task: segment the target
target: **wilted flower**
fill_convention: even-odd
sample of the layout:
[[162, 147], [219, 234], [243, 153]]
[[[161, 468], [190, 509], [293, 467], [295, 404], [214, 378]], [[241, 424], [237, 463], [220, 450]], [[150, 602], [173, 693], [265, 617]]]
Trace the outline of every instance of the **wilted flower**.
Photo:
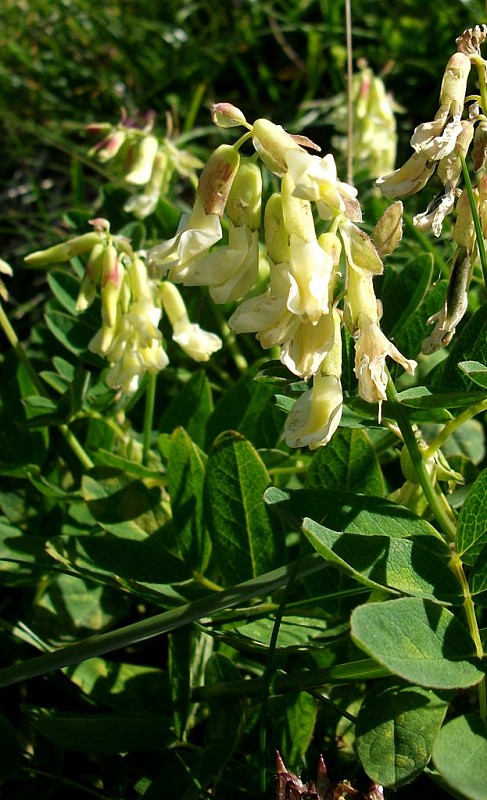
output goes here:
[[420, 124], [415, 130], [411, 139], [411, 145], [417, 153], [422, 153], [428, 160], [439, 161], [453, 151], [458, 137], [462, 130], [461, 121], [466, 92], [468, 76], [471, 68], [470, 58], [462, 52], [456, 52], [448, 61], [443, 78], [440, 94], [440, 108], [435, 117], [434, 121]]
[[401, 167], [390, 174], [380, 178], [376, 182], [384, 196], [392, 198], [397, 197], [404, 197], [415, 193], [421, 190], [435, 171], [437, 164], [433, 161], [428, 161], [425, 155], [421, 153], [414, 153]]
[[366, 316], [361, 314], [358, 320], [358, 332], [355, 347], [355, 366], [354, 370], [359, 382], [359, 395], [368, 402], [373, 403], [378, 402], [380, 415], [380, 405], [386, 398], [386, 390], [388, 378], [385, 366], [385, 360], [387, 356], [391, 357], [409, 373], [413, 373], [417, 365], [416, 361], [405, 358], [400, 352], [387, 338], [380, 328], [378, 321], [372, 321]]

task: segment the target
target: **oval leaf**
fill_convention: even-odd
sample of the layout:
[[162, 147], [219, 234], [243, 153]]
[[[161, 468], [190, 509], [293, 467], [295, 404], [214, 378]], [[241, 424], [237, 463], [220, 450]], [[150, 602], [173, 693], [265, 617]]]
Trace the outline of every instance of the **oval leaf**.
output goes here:
[[355, 609], [351, 617], [351, 635], [357, 645], [393, 673], [409, 681], [422, 686], [441, 689], [460, 688], [475, 685], [483, 678], [484, 672], [478, 659], [473, 657], [474, 645], [467, 630], [450, 611], [431, 601], [410, 597], [378, 603], [363, 605]]
[[365, 770], [371, 779], [384, 786], [395, 788], [410, 781], [423, 770], [430, 758], [434, 740], [443, 721], [448, 705], [448, 700], [437, 693], [419, 686], [410, 686], [389, 681], [376, 683], [366, 695], [359, 712], [356, 727], [357, 747], [359, 757]]
[[435, 742], [433, 750], [433, 762], [437, 769], [450, 787], [460, 793], [469, 800], [485, 800], [487, 792], [487, 735], [486, 726], [479, 717], [473, 714], [468, 714], [450, 721], [442, 728]]

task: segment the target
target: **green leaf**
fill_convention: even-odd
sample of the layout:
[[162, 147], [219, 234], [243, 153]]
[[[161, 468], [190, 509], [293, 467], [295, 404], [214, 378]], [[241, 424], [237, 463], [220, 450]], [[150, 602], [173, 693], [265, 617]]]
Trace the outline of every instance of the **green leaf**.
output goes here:
[[425, 253], [407, 263], [400, 272], [395, 274], [384, 289], [381, 298], [384, 310], [381, 325], [388, 336], [395, 336], [400, 331], [411, 316], [420, 306], [426, 294], [433, 275], [433, 258], [430, 254]]
[[225, 432], [217, 438], [209, 456], [207, 468], [205, 507], [213, 548], [213, 554], [226, 586], [260, 575], [281, 563], [284, 543], [282, 533], [272, 526], [263, 501], [264, 492], [269, 482], [268, 474], [259, 456], [250, 443], [236, 432]]
[[199, 371], [182, 387], [174, 399], [169, 403], [160, 420], [158, 428], [161, 433], [172, 433], [176, 427], [183, 427], [192, 439], [199, 447], [203, 447], [205, 442], [206, 426], [213, 409], [212, 393], [208, 379], [203, 371]]
[[467, 630], [449, 610], [429, 600], [409, 597], [360, 606], [353, 611], [351, 618], [351, 635], [358, 646], [393, 673], [417, 685], [439, 689], [462, 688], [477, 684], [485, 674], [478, 659], [473, 657], [474, 644]]
[[471, 489], [463, 505], [459, 516], [456, 543], [457, 553], [466, 564], [473, 564], [475, 560], [487, 542], [487, 468], [480, 473]]
[[418, 686], [410, 686], [390, 680], [378, 682], [367, 692], [359, 712], [355, 730], [358, 755], [364, 769], [370, 778], [383, 786], [396, 788], [410, 781], [424, 769], [430, 758], [433, 744], [445, 716], [448, 706], [448, 700], [446, 696]]
[[22, 750], [15, 733], [14, 729], [6, 717], [0, 713], [0, 740], [1, 744], [0, 751], [0, 785], [6, 779], [12, 776], [22, 768]]
[[315, 698], [307, 692], [298, 692], [272, 699], [268, 710], [272, 720], [274, 746], [277, 747], [289, 771], [299, 771], [306, 759], [306, 752], [313, 736], [317, 713], [317, 703]]
[[91, 700], [120, 713], [138, 713], [143, 709], [150, 709], [152, 713], [165, 715], [170, 703], [169, 685], [167, 673], [154, 667], [115, 661], [111, 662], [100, 658], [91, 658], [75, 666], [68, 667], [64, 671], [71, 681], [83, 691]]
[[471, 382], [467, 376], [459, 370], [458, 363], [468, 361], [477, 361], [482, 364], [487, 363], [487, 304], [484, 303], [462, 329], [458, 337], [454, 341], [448, 356], [443, 365], [443, 369], [435, 375], [435, 385], [442, 386], [448, 386], [449, 390], [470, 390]]
[[323, 486], [329, 489], [334, 487], [342, 489], [352, 490], [359, 493], [381, 496], [384, 492], [384, 481], [375, 451], [366, 432], [360, 429], [344, 428], [338, 430], [327, 447], [319, 449], [312, 459], [308, 472], [306, 482], [308, 487], [313, 488], [319, 486]]
[[474, 598], [476, 604], [487, 607], [487, 543], [480, 552], [469, 572], [468, 579], [470, 590]]
[[12, 464], [33, 464], [42, 465], [46, 456], [49, 440], [47, 428], [43, 428], [36, 430], [28, 430], [25, 426], [27, 420], [37, 414], [24, 405], [23, 400], [38, 393], [25, 369], [18, 361], [17, 357], [13, 351], [8, 351], [5, 356], [2, 365], [0, 384], [0, 413], [1, 449], [2, 461]]
[[[242, 700], [230, 702], [225, 698], [221, 699], [214, 698], [208, 704], [210, 716], [205, 733], [205, 745], [203, 754], [198, 765], [197, 773], [200, 782], [204, 787], [221, 772], [232, 755], [238, 742], [243, 715], [244, 707]], [[208, 659], [205, 670], [205, 686], [210, 686], [222, 683], [243, 682], [239, 671], [230, 658], [220, 653], [215, 653]]]
[[433, 763], [450, 788], [470, 800], [485, 800], [487, 783], [487, 733], [485, 723], [476, 714], [466, 714], [450, 721], [441, 729], [433, 747]]
[[160, 489], [156, 487], [149, 489], [142, 481], [134, 480], [127, 482], [122, 473], [115, 473], [113, 477], [103, 483], [88, 476], [83, 476], [82, 487], [82, 495], [92, 516], [102, 525], [110, 525], [136, 519], [146, 514], [159, 506], [161, 499]]
[[206, 457], [192, 441], [183, 428], [177, 428], [171, 436], [167, 471], [168, 483], [175, 535], [174, 551], [195, 570], [202, 573], [207, 566], [211, 549], [211, 542], [205, 524], [203, 509], [203, 497]]
[[108, 533], [102, 533], [89, 536], [61, 536], [50, 539], [47, 549], [53, 556], [84, 574], [109, 576], [113, 581], [121, 579], [128, 582], [135, 582], [156, 588], [160, 585], [167, 585], [188, 580], [191, 576], [191, 571], [187, 565], [167, 550], [164, 535], [155, 533], [140, 540], [119, 537]]
[[[309, 648], [314, 646], [322, 647], [324, 641], [344, 634], [348, 629], [348, 623], [336, 625], [330, 624], [325, 620], [321, 620], [313, 617], [304, 617], [290, 616], [282, 619], [279, 629], [276, 646], [276, 650], [289, 651], [299, 649], [305, 646]], [[232, 641], [239, 650], [245, 638], [252, 643], [251, 649], [265, 649], [269, 647], [274, 625], [274, 620], [269, 618], [249, 622], [239, 626], [234, 633], [241, 638], [240, 646], [233, 635]]]
[[381, 535], [367, 535], [337, 532], [322, 526], [306, 517], [303, 523], [303, 532], [314, 548], [329, 562], [371, 588], [382, 588], [442, 602], [461, 604], [464, 600], [461, 587], [449, 567], [450, 555], [448, 547], [434, 538], [436, 552], [432, 551], [431, 544], [423, 536], [413, 539], [398, 538]]
[[465, 390], [453, 392], [440, 390], [433, 391], [427, 387], [423, 386], [419, 386], [401, 392], [398, 396], [403, 405], [415, 408], [460, 408], [464, 406], [469, 406], [480, 401], [486, 397], [486, 393], [478, 391], [465, 391]]
[[[394, 326], [394, 343], [398, 348], [406, 357], [411, 358], [416, 357], [421, 350], [422, 342], [430, 335], [431, 327], [428, 323], [428, 319], [442, 308], [444, 304], [447, 290], [447, 280], [441, 280], [430, 287], [421, 305], [408, 319], [404, 319], [401, 314], [401, 329], [396, 331], [396, 326]], [[392, 313], [395, 313], [397, 307], [392, 307]]]
[[49, 286], [53, 295], [67, 312], [74, 316], [78, 315], [76, 308], [76, 301], [80, 287], [80, 282], [72, 273], [66, 270], [54, 269], [49, 273], [48, 278]]
[[88, 753], [119, 753], [146, 750], [160, 750], [173, 741], [174, 737], [168, 720], [159, 715], [150, 715], [92, 714], [88, 715], [53, 713], [37, 720], [34, 726], [35, 731], [66, 749]]
[[275, 385], [255, 381], [251, 373], [241, 378], [236, 385], [226, 392], [216, 406], [208, 424], [206, 442], [208, 446], [221, 433], [227, 430], [235, 430], [251, 441], [256, 448], [263, 448], [274, 447], [278, 441], [282, 430], [283, 419], [282, 414], [274, 405], [273, 398], [275, 391]]
[[204, 666], [211, 654], [213, 646], [213, 640], [204, 634], [193, 630], [182, 630], [170, 634], [168, 659], [169, 673], [169, 682], [171, 689], [174, 727], [178, 740], [183, 740], [188, 730], [194, 723], [194, 706], [192, 716], [190, 710], [193, 704], [190, 702], [191, 688], [203, 684]]
[[324, 488], [309, 490], [282, 490], [271, 486], [265, 493], [264, 499], [272, 511], [276, 513], [289, 525], [295, 529], [300, 530], [304, 517], [309, 517], [336, 531], [346, 531], [363, 535], [373, 535], [382, 534], [390, 537], [431, 536], [438, 535], [434, 528], [426, 521], [418, 517], [410, 510], [385, 499], [358, 495], [337, 489], [329, 490]]
[[45, 320], [50, 331], [65, 348], [77, 356], [82, 356], [85, 361], [97, 366], [103, 365], [102, 359], [89, 351], [88, 345], [101, 325], [101, 316], [99, 304], [94, 304], [78, 318], [69, 313], [54, 299], [46, 304]]
[[458, 364], [459, 369], [469, 377], [471, 381], [480, 386], [487, 389], [487, 366], [476, 361], [465, 361]]

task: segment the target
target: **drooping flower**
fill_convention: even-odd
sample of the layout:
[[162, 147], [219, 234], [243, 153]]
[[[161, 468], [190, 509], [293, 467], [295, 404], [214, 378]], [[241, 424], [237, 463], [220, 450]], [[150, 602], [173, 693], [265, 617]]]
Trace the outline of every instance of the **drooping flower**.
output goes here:
[[368, 402], [373, 403], [379, 402], [379, 417], [380, 415], [380, 405], [386, 398], [386, 390], [388, 378], [385, 366], [385, 360], [388, 355], [398, 363], [410, 374], [414, 373], [417, 363], [413, 360], [405, 358], [395, 346], [390, 342], [382, 331], [377, 320], [372, 321], [365, 314], [360, 314], [358, 320], [358, 328], [355, 349], [355, 365], [354, 370], [359, 383], [359, 395]]
[[341, 418], [343, 401], [340, 379], [334, 375], [322, 375], [318, 372], [314, 377], [312, 388], [302, 394], [296, 402], [287, 416], [282, 437], [286, 444], [291, 447], [308, 447], [312, 450], [328, 443], [338, 427]]
[[388, 175], [379, 178], [376, 182], [384, 196], [390, 198], [401, 197], [405, 197], [418, 192], [424, 187], [429, 179], [434, 173], [437, 166], [436, 162], [427, 160], [426, 156], [422, 153], [413, 153], [413, 155], [398, 169]]

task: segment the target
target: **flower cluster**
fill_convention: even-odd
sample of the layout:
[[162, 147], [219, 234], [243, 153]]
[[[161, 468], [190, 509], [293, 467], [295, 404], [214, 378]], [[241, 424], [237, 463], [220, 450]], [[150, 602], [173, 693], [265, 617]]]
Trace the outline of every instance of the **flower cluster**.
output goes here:
[[94, 123], [87, 126], [87, 133], [103, 136], [89, 151], [89, 155], [104, 163], [111, 161], [115, 170], [120, 173], [127, 187], [136, 190], [125, 203], [124, 210], [135, 215], [138, 219], [143, 219], [154, 211], [161, 196], [166, 195], [173, 172], [190, 179], [196, 185], [196, 170], [203, 166], [202, 162], [188, 152], [178, 148], [169, 134], [160, 141], [153, 133], [155, 115], [149, 112], [142, 120], [133, 119], [123, 115], [120, 123], [114, 126], [109, 123]]
[[[365, 170], [370, 177], [376, 178], [393, 170], [395, 162], [397, 141], [395, 112], [401, 110], [387, 92], [382, 78], [374, 73], [365, 60], [359, 60], [359, 71], [352, 76], [352, 89], [353, 137], [352, 141], [354, 158], [358, 168]], [[345, 94], [339, 94], [333, 101], [334, 107], [329, 114], [327, 121], [332, 122], [339, 135], [332, 137], [332, 144], [337, 150], [346, 151], [348, 147], [348, 110]]]
[[106, 380], [108, 386], [130, 394], [136, 390], [145, 373], [156, 373], [165, 368], [169, 360], [162, 343], [162, 335], [158, 327], [164, 309], [173, 329], [173, 338], [189, 356], [198, 361], [205, 361], [223, 344], [218, 336], [204, 331], [189, 321], [183, 299], [174, 285], [149, 278], [143, 253], [134, 252], [127, 237], [111, 235], [108, 221], [102, 218], [90, 220], [94, 230], [43, 251], [38, 251], [27, 256], [25, 260], [30, 266], [43, 266], [65, 262], [77, 255], [87, 255], [87, 261], [76, 304], [77, 312], [83, 312], [90, 306], [99, 290], [101, 301], [101, 326], [89, 344], [89, 349], [109, 362]]
[[[443, 306], [428, 322], [436, 322], [435, 328], [423, 344], [423, 353], [429, 354], [449, 343], [467, 308], [467, 292], [477, 256], [477, 246], [468, 192], [459, 188], [463, 163], [472, 142], [475, 172], [480, 172], [485, 166], [487, 150], [485, 79], [485, 65], [480, 53], [480, 47], [487, 35], [487, 28], [477, 26], [466, 31], [457, 39], [458, 51], [452, 55], [446, 66], [440, 91], [439, 108], [434, 120], [417, 125], [410, 140], [414, 153], [403, 166], [376, 182], [386, 197], [403, 197], [420, 191], [434, 174], [442, 187], [425, 211], [415, 216], [413, 222], [418, 229], [440, 236], [445, 217], [455, 211], [457, 215], [451, 238], [456, 242], [446, 300]], [[462, 119], [466, 98], [467, 84], [472, 65], [478, 68], [481, 96], [469, 96], [471, 103], [467, 118]], [[484, 210], [485, 178], [481, 178], [474, 192], [474, 198], [483, 231], [483, 237], [487, 237], [487, 223]]]
[[[153, 247], [148, 254], [148, 263], [174, 283], [207, 286], [215, 303], [239, 302], [228, 323], [236, 333], [254, 333], [264, 348], [278, 347], [282, 363], [296, 376], [314, 383], [296, 402], [285, 423], [283, 438], [290, 447], [316, 447], [327, 444], [340, 422], [343, 402], [341, 384], [341, 316], [356, 340], [356, 372], [361, 397], [370, 402], [384, 401], [387, 378], [384, 359], [389, 355], [411, 373], [416, 363], [404, 358], [380, 330], [379, 311], [371, 280], [383, 270], [381, 256], [370, 238], [355, 224], [361, 221], [361, 210], [355, 188], [339, 180], [333, 155], [312, 155], [304, 148], [319, 149], [305, 137], [293, 136], [267, 119], [258, 119], [250, 126], [240, 110], [224, 102], [213, 107], [213, 120], [222, 127], [244, 126], [248, 130], [235, 145], [221, 145], [210, 157], [200, 177], [193, 211], [183, 216], [174, 238]], [[269, 197], [263, 213], [263, 234], [268, 271], [267, 283], [260, 292], [258, 235], [261, 221], [262, 177], [258, 161], [280, 179], [280, 190]], [[336, 283], [342, 250], [347, 267], [345, 314], [337, 310]], [[240, 156], [240, 145], [251, 138], [255, 153], [250, 158]], [[223, 217], [228, 231], [228, 243], [215, 250], [211, 249], [223, 236]], [[326, 230], [318, 236], [315, 224], [316, 214]]]

